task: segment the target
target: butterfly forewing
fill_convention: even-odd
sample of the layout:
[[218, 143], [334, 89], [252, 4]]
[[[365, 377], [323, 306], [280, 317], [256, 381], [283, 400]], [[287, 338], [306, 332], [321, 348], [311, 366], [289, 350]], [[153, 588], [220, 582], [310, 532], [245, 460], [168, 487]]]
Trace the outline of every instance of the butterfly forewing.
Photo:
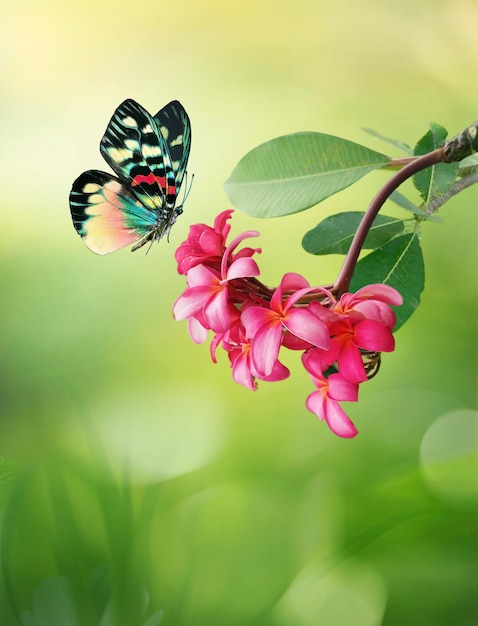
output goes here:
[[100, 145], [100, 150], [105, 159], [121, 180], [125, 182], [144, 205], [162, 216], [162, 211], [174, 204], [176, 197], [176, 183], [167, 145], [155, 121], [145, 109], [133, 100], [126, 100], [117, 108], [108, 125]]
[[182, 180], [185, 172], [191, 145], [191, 127], [189, 118], [185, 110], [178, 101], [172, 101], [164, 107], [154, 116], [162, 135], [166, 142], [169, 152], [171, 158], [171, 162], [175, 176], [177, 189], [181, 186]]

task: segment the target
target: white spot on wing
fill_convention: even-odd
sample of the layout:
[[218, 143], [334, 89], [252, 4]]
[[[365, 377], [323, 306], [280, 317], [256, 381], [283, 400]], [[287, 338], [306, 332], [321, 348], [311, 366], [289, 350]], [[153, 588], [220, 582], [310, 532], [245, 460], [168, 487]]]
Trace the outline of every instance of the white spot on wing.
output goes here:
[[142, 152], [143, 156], [148, 157], [153, 157], [158, 155], [162, 152], [161, 151], [157, 146], [153, 146], [145, 144], [142, 147]]
[[181, 133], [175, 140], [171, 142], [171, 146], [182, 145], [183, 141], [183, 137]]
[[108, 148], [108, 154], [116, 163], [120, 163], [127, 159], [132, 157], [132, 151], [126, 148]]
[[167, 140], [169, 136], [169, 131], [167, 127], [165, 126], [161, 126], [160, 129], [160, 131], [165, 140]]
[[122, 121], [123, 124], [128, 127], [133, 128], [137, 127], [137, 123], [135, 119], [134, 118], [130, 116], [126, 116]]
[[83, 192], [88, 194], [92, 194], [98, 191], [101, 187], [99, 184], [90, 182], [86, 184], [83, 188]]

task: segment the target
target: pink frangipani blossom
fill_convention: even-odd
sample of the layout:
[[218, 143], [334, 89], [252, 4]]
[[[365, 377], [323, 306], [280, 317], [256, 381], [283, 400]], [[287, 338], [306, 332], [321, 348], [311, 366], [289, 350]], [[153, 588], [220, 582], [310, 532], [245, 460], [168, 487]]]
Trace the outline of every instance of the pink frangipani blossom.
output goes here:
[[329, 328], [331, 336], [330, 355], [331, 363], [337, 361], [339, 372], [348, 380], [355, 383], [364, 382], [367, 378], [361, 354], [360, 349], [380, 352], [394, 350], [394, 338], [387, 326], [374, 320], [361, 319], [355, 324], [346, 318], [331, 324]]
[[344, 293], [340, 298], [339, 302], [332, 307], [332, 311], [340, 314], [347, 315], [353, 319], [360, 317], [376, 320], [384, 324], [392, 331], [397, 317], [389, 305], [399, 306], [403, 303], [403, 299], [400, 293], [388, 285], [382, 284], [372, 284], [364, 287], [353, 293]]
[[[330, 341], [327, 326], [305, 307], [294, 307], [298, 300], [315, 289], [310, 287], [305, 279], [295, 274], [286, 274], [272, 296], [268, 308], [263, 306], [251, 306], [245, 309], [241, 316], [241, 320], [244, 325], [248, 337], [253, 338], [252, 347], [252, 361], [260, 374], [267, 376], [272, 372], [274, 365], [277, 360], [284, 331], [288, 331], [309, 344], [327, 349]], [[305, 285], [287, 297], [283, 300], [284, 287], [297, 283]]]
[[257, 384], [254, 379], [259, 379], [270, 382], [280, 381], [288, 377], [290, 373], [287, 367], [286, 367], [277, 360], [275, 363], [271, 373], [267, 376], [261, 375], [255, 368], [251, 358], [251, 342], [246, 336], [245, 330], [241, 323], [236, 322], [223, 340], [223, 346], [228, 353], [232, 368], [233, 377], [236, 382], [253, 390], [257, 389]]
[[180, 245], [176, 250], [175, 257], [178, 264], [178, 274], [187, 274], [188, 270], [199, 264], [215, 265], [219, 266], [226, 247], [225, 243], [231, 227], [228, 221], [231, 217], [234, 211], [232, 210], [226, 210], [218, 215], [215, 219], [213, 228], [204, 224], [196, 224], [191, 226], [189, 232], [187, 240]]
[[303, 354], [303, 363], [317, 389], [306, 398], [306, 406], [308, 410], [316, 414], [320, 420], [325, 420], [332, 432], [341, 437], [348, 438], [355, 437], [359, 432], [340, 405], [338, 401], [347, 401], [356, 402], [358, 398], [358, 385], [347, 380], [339, 373], [331, 374], [326, 378], [322, 372], [321, 355], [317, 355], [316, 350], [312, 349]]
[[239, 316], [238, 310], [230, 301], [228, 290], [228, 281], [246, 277], [258, 276], [260, 272], [256, 262], [249, 256], [237, 258], [228, 264], [229, 257], [237, 246], [246, 238], [257, 235], [256, 231], [249, 231], [235, 238], [225, 251], [221, 262], [220, 273], [216, 270], [201, 264], [191, 267], [187, 273], [188, 288], [176, 301], [173, 307], [173, 313], [176, 320], [180, 320], [201, 314], [208, 327], [219, 334], [227, 331]]
[[176, 320], [187, 319], [190, 336], [197, 343], [205, 342], [210, 330], [214, 333], [210, 346], [211, 360], [217, 363], [216, 353], [219, 346], [227, 353], [234, 381], [252, 390], [257, 389], [257, 381], [281, 381], [291, 374], [279, 360], [280, 349], [302, 350], [302, 362], [316, 388], [307, 398], [305, 407], [327, 423], [336, 435], [347, 438], [355, 437], [358, 431], [341, 406], [342, 401], [357, 402], [359, 385], [377, 372], [381, 352], [391, 352], [396, 344], [392, 333], [396, 320], [392, 306], [402, 305], [402, 296], [389, 285], [379, 284], [368, 285], [353, 293], [335, 294], [336, 288], [312, 287], [304, 277], [296, 273], [286, 273], [275, 290], [258, 281], [260, 270], [253, 257], [260, 249], [241, 245], [245, 239], [259, 235], [255, 230], [239, 234], [227, 245], [232, 211], [225, 211], [216, 217], [213, 228], [202, 224], [191, 226], [187, 240], [180, 245], [176, 252], [179, 273], [186, 275], [187, 288], [174, 304], [173, 313]]

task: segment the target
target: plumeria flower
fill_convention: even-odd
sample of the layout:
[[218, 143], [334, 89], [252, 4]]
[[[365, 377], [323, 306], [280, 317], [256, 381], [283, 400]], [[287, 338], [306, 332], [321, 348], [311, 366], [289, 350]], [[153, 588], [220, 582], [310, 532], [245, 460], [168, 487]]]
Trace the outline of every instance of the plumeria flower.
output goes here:
[[[252, 349], [252, 358], [254, 365], [261, 374], [267, 376], [271, 374], [277, 360], [284, 332], [288, 331], [300, 339], [312, 345], [327, 349], [330, 341], [328, 327], [305, 307], [293, 307], [302, 297], [314, 290], [302, 276], [290, 272], [284, 276], [280, 284], [273, 294], [268, 307], [262, 306], [251, 306], [245, 309], [241, 316], [241, 320], [245, 327], [248, 337], [253, 338]], [[284, 291], [294, 290], [292, 294], [283, 299]]]
[[344, 293], [339, 300], [331, 310], [337, 313], [357, 318], [362, 317], [380, 322], [385, 325], [392, 331], [396, 321], [396, 317], [390, 305], [398, 306], [403, 304], [403, 299], [400, 293], [396, 290], [388, 285], [382, 284], [372, 284], [364, 287], [353, 293]]
[[348, 381], [339, 373], [331, 374], [326, 378], [322, 370], [322, 352], [312, 349], [303, 354], [302, 359], [304, 366], [317, 389], [306, 398], [306, 406], [308, 410], [316, 414], [320, 420], [325, 420], [332, 432], [341, 437], [348, 438], [355, 437], [358, 433], [357, 429], [340, 405], [338, 401], [347, 401], [356, 402], [358, 398], [358, 384]]
[[173, 313], [176, 320], [200, 316], [205, 325], [199, 320], [203, 327], [209, 328], [218, 333], [226, 332], [239, 317], [238, 310], [231, 301], [229, 282], [239, 279], [259, 276], [260, 271], [256, 262], [249, 256], [243, 256], [237, 255], [231, 263], [230, 258], [237, 247], [244, 239], [258, 235], [257, 231], [248, 231], [236, 237], [226, 249], [222, 257], [220, 271], [202, 264], [195, 265], [188, 270], [187, 275], [188, 287], [185, 291], [176, 301], [173, 307]]
[[[187, 240], [182, 243], [175, 252], [175, 257], [178, 264], [178, 273], [186, 275], [191, 268], [197, 265], [202, 264], [219, 269], [226, 249], [226, 242], [231, 227], [229, 221], [235, 211], [227, 210], [220, 213], [215, 219], [213, 228], [204, 224], [196, 224], [191, 226], [189, 232]], [[249, 248], [247, 247], [240, 250], [235, 256], [231, 255], [230, 261], [237, 257], [250, 256], [262, 250], [255, 248]]]
[[362, 358], [361, 349], [372, 352], [386, 352], [393, 351], [395, 343], [391, 331], [384, 325], [374, 320], [362, 319], [354, 325], [349, 318], [330, 324], [329, 330], [332, 335], [329, 354], [324, 359], [331, 364], [336, 361], [340, 372], [347, 380], [357, 383], [365, 381], [367, 377]]
[[304, 277], [295, 273], [286, 273], [275, 291], [259, 281], [260, 269], [252, 256], [261, 249], [239, 245], [247, 238], [259, 235], [255, 230], [242, 233], [226, 246], [232, 211], [225, 211], [216, 218], [213, 228], [200, 223], [191, 227], [188, 238], [176, 251], [179, 273], [186, 274], [188, 287], [174, 304], [173, 313], [176, 320], [187, 319], [191, 338], [197, 343], [204, 343], [211, 329], [214, 333], [210, 347], [211, 359], [217, 363], [216, 353], [219, 346], [226, 351], [231, 365], [233, 380], [251, 390], [257, 389], [257, 381], [281, 381], [291, 373], [278, 359], [281, 348], [302, 351], [302, 361], [316, 388], [307, 398], [306, 407], [327, 423], [332, 431], [339, 436], [348, 438], [356, 436], [357, 430], [340, 405], [342, 401], [358, 401], [358, 384], [377, 372], [381, 352], [393, 351], [395, 343], [392, 333], [396, 319], [392, 306], [402, 305], [402, 296], [390, 286], [381, 284], [368, 285], [353, 293], [344, 293], [338, 299], [324, 287], [312, 287]]
[[390, 286], [379, 284], [366, 286], [355, 293], [346, 293], [327, 311], [317, 303], [311, 303], [309, 308], [323, 321], [327, 321], [331, 338], [330, 347], [327, 353], [322, 353], [322, 363], [327, 366], [337, 362], [339, 372], [348, 380], [355, 383], [366, 381], [367, 376], [362, 357], [361, 349], [372, 352], [389, 352], [394, 350], [395, 342], [392, 333], [396, 318], [395, 314], [389, 305], [393, 304], [397, 305], [402, 303], [402, 296]]
[[[240, 322], [236, 322], [222, 341], [222, 345], [227, 352], [231, 363], [233, 378], [236, 382], [252, 390], [257, 390], [257, 384], [256, 379], [272, 382], [283, 380], [291, 375], [289, 369], [277, 360], [274, 364], [272, 371], [268, 376], [261, 375], [255, 367], [251, 357], [251, 351], [252, 347], [251, 340], [247, 338], [244, 326]], [[217, 343], [216, 339], [213, 343]]]
[[178, 274], [187, 274], [188, 270], [199, 264], [216, 265], [219, 267], [226, 248], [225, 243], [231, 227], [228, 221], [231, 217], [234, 211], [232, 210], [226, 210], [219, 214], [215, 219], [213, 228], [204, 224], [196, 224], [191, 226], [189, 232], [187, 240], [180, 245], [176, 251], [175, 256], [178, 266]]

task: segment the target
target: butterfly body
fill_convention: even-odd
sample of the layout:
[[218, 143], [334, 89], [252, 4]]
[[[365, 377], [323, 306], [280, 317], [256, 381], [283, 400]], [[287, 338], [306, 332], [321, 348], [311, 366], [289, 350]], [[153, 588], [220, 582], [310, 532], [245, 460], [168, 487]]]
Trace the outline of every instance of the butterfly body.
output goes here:
[[110, 121], [100, 144], [100, 152], [117, 176], [96, 170], [88, 170], [75, 180], [70, 195], [70, 207], [74, 226], [90, 250], [98, 254], [107, 254], [133, 243], [133, 251], [168, 234], [182, 210], [176, 203], [186, 169], [191, 140], [190, 122], [186, 112], [178, 101], [171, 101], [153, 117], [134, 100], [126, 100], [117, 108]]

